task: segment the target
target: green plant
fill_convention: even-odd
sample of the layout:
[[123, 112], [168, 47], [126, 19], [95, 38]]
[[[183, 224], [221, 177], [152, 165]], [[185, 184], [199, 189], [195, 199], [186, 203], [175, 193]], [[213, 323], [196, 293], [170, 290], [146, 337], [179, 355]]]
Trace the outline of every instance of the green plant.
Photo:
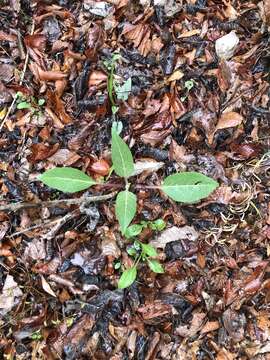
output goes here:
[[40, 329], [36, 331], [31, 334], [31, 339], [36, 341], [41, 340], [42, 340], [43, 337], [40, 331]]
[[34, 96], [28, 97], [23, 94], [24, 93], [18, 92], [16, 94], [17, 103], [16, 107], [20, 110], [25, 109], [30, 109], [32, 113], [32, 114], [36, 114], [39, 115], [41, 109], [40, 109], [45, 103], [45, 99], [41, 98], [42, 99], [36, 99]]
[[107, 88], [108, 86], [108, 93], [111, 105], [113, 116], [117, 113], [119, 108], [116, 104], [115, 95], [118, 100], [127, 100], [130, 93], [131, 92], [132, 82], [131, 78], [129, 78], [122, 84], [119, 83], [115, 78], [115, 70], [116, 64], [119, 59], [121, 59], [121, 55], [115, 52], [110, 60], [106, 60], [103, 62], [105, 66], [109, 72], [108, 81]]
[[184, 101], [187, 97], [192, 88], [195, 86], [195, 81], [192, 79], [185, 81], [184, 86], [186, 90], [186, 92], [185, 96], [181, 97], [181, 101]]
[[[131, 189], [132, 185], [128, 180], [134, 175], [134, 163], [132, 154], [128, 146], [118, 134], [117, 126], [112, 127], [112, 143], [111, 154], [114, 172], [120, 177], [124, 178], [123, 189], [117, 193], [115, 208], [115, 212], [120, 228], [121, 234], [127, 238], [137, 237], [144, 228], [148, 226], [156, 231], [162, 230], [166, 225], [162, 219], [151, 222], [142, 222], [138, 224], [130, 225], [136, 214], [137, 204], [137, 198]], [[193, 203], [207, 197], [213, 191], [217, 188], [218, 184], [216, 181], [200, 173], [194, 172], [184, 172], [171, 175], [165, 178], [162, 184], [157, 186], [144, 186], [147, 188], [163, 191], [167, 196], [177, 202], [188, 203]], [[43, 183], [58, 190], [71, 193], [87, 189], [91, 186], [97, 184], [93, 179], [81, 171], [70, 167], [63, 168], [55, 168], [44, 172], [39, 178]], [[163, 271], [162, 267], [156, 260], [151, 258], [157, 256], [156, 250], [149, 245], [134, 241], [136, 253], [133, 251], [135, 258], [134, 265], [130, 268], [125, 270], [120, 279], [119, 288], [130, 286], [132, 278], [134, 282], [137, 275], [137, 266], [140, 260], [146, 261], [152, 271], [159, 273]], [[107, 185], [99, 182], [98, 186]]]
[[128, 287], [136, 280], [137, 274], [137, 268], [140, 261], [146, 262], [150, 269], [154, 272], [160, 274], [165, 272], [161, 264], [156, 260], [151, 258], [158, 256], [157, 252], [155, 248], [149, 244], [145, 244], [136, 240], [132, 246], [127, 251], [130, 256], [134, 257], [134, 265], [128, 269], [124, 270], [119, 280], [118, 288], [123, 289]]

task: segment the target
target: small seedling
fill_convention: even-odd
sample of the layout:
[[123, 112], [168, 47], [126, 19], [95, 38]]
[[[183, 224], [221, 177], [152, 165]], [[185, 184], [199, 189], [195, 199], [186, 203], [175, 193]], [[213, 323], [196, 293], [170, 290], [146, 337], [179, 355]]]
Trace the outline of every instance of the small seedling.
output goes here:
[[127, 100], [130, 93], [131, 92], [132, 82], [131, 78], [129, 78], [122, 84], [117, 81], [115, 77], [115, 68], [118, 60], [121, 59], [121, 55], [115, 52], [110, 60], [106, 60], [103, 62], [105, 66], [109, 72], [107, 88], [112, 110], [112, 114], [114, 115], [118, 112], [119, 108], [116, 104], [116, 101], [115, 96], [118, 100], [122, 100], [126, 101]]
[[37, 99], [32, 96], [30, 97], [26, 97], [23, 93], [19, 92], [16, 93], [17, 104], [16, 106], [18, 110], [29, 109], [30, 109], [33, 115], [40, 115], [40, 112], [41, 108], [45, 103], [45, 99], [42, 98], [37, 100]]
[[[138, 224], [130, 225], [136, 214], [137, 208], [137, 197], [132, 190], [136, 185], [128, 181], [134, 175], [134, 163], [132, 154], [128, 146], [119, 135], [119, 130], [115, 124], [112, 130], [112, 142], [111, 153], [113, 169], [118, 176], [124, 178], [123, 190], [119, 191], [116, 198], [115, 208], [115, 212], [122, 235], [128, 238], [136, 237], [147, 226], [156, 231], [162, 230], [166, 225], [162, 219], [151, 222], [142, 222]], [[218, 187], [218, 183], [214, 180], [200, 173], [194, 172], [179, 172], [171, 175], [165, 178], [162, 184], [158, 186], [148, 187], [154, 190], [162, 190], [168, 197], [177, 202], [188, 203], [195, 203], [206, 197]], [[39, 178], [43, 183], [55, 189], [66, 192], [72, 193], [84, 190], [96, 184], [94, 180], [80, 170], [68, 167], [62, 168], [55, 168], [44, 172]], [[135, 260], [134, 264], [131, 268], [124, 271], [120, 279], [119, 284], [120, 288], [128, 287], [136, 278], [137, 274], [137, 266], [140, 260], [146, 261], [151, 270], [157, 273], [163, 272], [163, 268], [156, 260], [152, 258], [157, 256], [156, 251], [152, 246], [134, 241], [133, 249], [128, 250], [129, 256], [135, 256]], [[104, 182], [97, 185], [104, 186]]]
[[31, 338], [32, 340], [37, 341], [42, 340], [42, 337], [43, 339], [41, 332], [40, 334], [40, 329], [32, 333]]
[[195, 85], [195, 81], [192, 79], [185, 81], [184, 86], [186, 90], [186, 92], [185, 96], [181, 97], [181, 101], [184, 101], [187, 97], [189, 93]]
[[126, 238], [130, 238], [138, 236], [145, 228], [150, 227], [152, 230], [157, 231], [161, 231], [166, 227], [166, 223], [165, 221], [161, 219], [158, 219], [154, 221], [142, 221], [138, 224], [134, 224], [130, 226], [126, 229], [125, 236]]
[[140, 261], [146, 262], [150, 269], [154, 272], [160, 274], [165, 272], [161, 264], [156, 260], [151, 258], [157, 257], [157, 252], [155, 248], [149, 244], [145, 244], [136, 240], [133, 245], [133, 246], [128, 249], [128, 254], [134, 258], [134, 265], [130, 268], [126, 269], [122, 274], [119, 280], [118, 288], [122, 289], [126, 288], [132, 284], [136, 280], [137, 274], [137, 268]]

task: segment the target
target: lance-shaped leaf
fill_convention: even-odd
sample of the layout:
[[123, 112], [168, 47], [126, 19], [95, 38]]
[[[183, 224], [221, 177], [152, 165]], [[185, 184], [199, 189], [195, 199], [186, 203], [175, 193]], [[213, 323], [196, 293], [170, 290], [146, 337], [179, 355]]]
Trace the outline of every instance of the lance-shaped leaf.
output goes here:
[[52, 188], [65, 192], [71, 193], [80, 191], [86, 189], [95, 184], [95, 181], [90, 177], [81, 171], [77, 169], [69, 167], [64, 167], [62, 168], [54, 168], [44, 172], [44, 173], [37, 178], [42, 181], [42, 182]]
[[214, 180], [202, 174], [195, 172], [183, 172], [168, 176], [164, 181], [161, 188], [166, 194], [174, 200], [179, 202], [188, 203], [193, 203], [205, 198], [213, 191], [218, 187], [218, 183]]
[[127, 177], [131, 176], [134, 171], [134, 164], [132, 154], [128, 146], [122, 139], [118, 134], [115, 129], [112, 129], [112, 160], [115, 172], [119, 176], [127, 178]]
[[147, 259], [148, 264], [151, 270], [156, 273], [164, 273], [164, 270], [161, 264], [156, 260], [151, 259]]
[[120, 278], [118, 283], [118, 287], [119, 289], [123, 289], [128, 287], [136, 280], [137, 272], [137, 268], [134, 266], [124, 271]]
[[124, 234], [127, 228], [136, 214], [136, 195], [131, 192], [127, 190], [118, 193], [116, 200], [116, 204], [115, 209], [117, 219], [120, 225], [120, 227], [122, 234]]

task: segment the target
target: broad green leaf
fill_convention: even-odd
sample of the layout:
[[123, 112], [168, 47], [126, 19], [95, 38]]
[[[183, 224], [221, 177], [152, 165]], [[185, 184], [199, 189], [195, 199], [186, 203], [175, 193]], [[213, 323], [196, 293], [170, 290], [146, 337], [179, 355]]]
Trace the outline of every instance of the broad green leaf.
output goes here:
[[134, 266], [124, 271], [121, 276], [118, 283], [118, 287], [119, 289], [123, 289], [128, 287], [136, 280], [137, 272], [137, 268]]
[[218, 183], [214, 180], [202, 174], [195, 172], [183, 172], [168, 176], [164, 181], [161, 188], [166, 194], [174, 200], [179, 202], [188, 203], [193, 203], [205, 198], [213, 191], [218, 187]]
[[116, 94], [118, 100], [122, 100], [126, 101], [128, 98], [131, 91], [132, 82], [130, 77], [124, 83], [123, 85], [119, 85], [115, 84], [115, 88]]
[[115, 129], [112, 129], [112, 160], [114, 168], [115, 171], [117, 175], [127, 178], [128, 177], [134, 172], [134, 164], [132, 154], [128, 146], [122, 139], [118, 134]]
[[166, 222], [162, 219], [158, 219], [150, 223], [150, 228], [153, 230], [158, 231], [162, 231], [166, 226]]
[[142, 232], [143, 226], [139, 224], [135, 224], [130, 226], [126, 229], [125, 233], [125, 237], [128, 238], [134, 237], [138, 235]]
[[81, 171], [77, 169], [69, 167], [65, 167], [61, 168], [54, 168], [47, 171], [38, 177], [39, 180], [50, 187], [64, 192], [72, 193], [80, 191], [86, 189], [95, 184], [95, 181], [90, 177]]
[[152, 245], [148, 244], [140, 243], [140, 244], [142, 248], [143, 253], [144, 253], [148, 256], [153, 257], [157, 256], [157, 252], [155, 248]]
[[116, 200], [115, 210], [117, 219], [120, 225], [120, 227], [122, 234], [125, 234], [125, 232], [127, 228], [136, 214], [136, 195], [131, 192], [127, 190], [118, 193]]
[[31, 108], [31, 104], [25, 101], [21, 102], [17, 104], [17, 109], [29, 109]]
[[164, 273], [164, 270], [162, 265], [156, 260], [151, 259], [147, 259], [149, 267], [153, 272], [158, 273]]

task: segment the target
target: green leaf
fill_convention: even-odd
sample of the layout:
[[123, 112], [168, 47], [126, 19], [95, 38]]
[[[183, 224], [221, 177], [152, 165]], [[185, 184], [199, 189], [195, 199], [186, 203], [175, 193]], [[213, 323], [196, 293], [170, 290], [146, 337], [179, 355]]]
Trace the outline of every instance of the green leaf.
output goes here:
[[147, 259], [149, 267], [153, 272], [158, 273], [164, 273], [164, 269], [162, 265], [156, 260], [151, 259]]
[[136, 249], [132, 246], [131, 247], [127, 249], [127, 253], [131, 256], [133, 257], [137, 255], [137, 253]]
[[118, 261], [114, 264], [114, 269], [117, 270], [121, 268], [121, 263], [122, 262]]
[[134, 164], [132, 154], [128, 146], [127, 145], [117, 133], [115, 129], [112, 129], [112, 160], [115, 172], [119, 176], [127, 178], [128, 177], [134, 172]]
[[166, 226], [166, 222], [162, 219], [158, 219], [150, 223], [150, 228], [153, 230], [158, 231], [162, 231]]
[[186, 89], [187, 87], [188, 92], [189, 91], [193, 88], [195, 83], [193, 79], [189, 80], [184, 82], [186, 83], [184, 85]]
[[114, 87], [115, 87], [116, 95], [118, 100], [122, 100], [126, 101], [128, 98], [131, 91], [132, 83], [131, 78], [128, 78], [124, 83], [123, 85], [119, 85], [115, 84]]
[[116, 200], [116, 204], [115, 209], [117, 219], [120, 225], [120, 227], [122, 234], [124, 234], [127, 228], [136, 214], [136, 195], [131, 192], [127, 190], [118, 193]]
[[31, 108], [31, 104], [25, 101], [23, 102], [19, 102], [21, 103], [17, 104], [17, 109], [29, 109]]
[[112, 114], [114, 115], [118, 112], [119, 108], [118, 106], [112, 105]]
[[38, 101], [38, 105], [41, 106], [45, 104], [45, 99], [41, 98], [43, 99], [39, 99]]
[[148, 244], [140, 243], [141, 247], [142, 247], [142, 251], [148, 256], [153, 257], [157, 256], [157, 252], [155, 248], [152, 245]]
[[112, 124], [112, 129], [114, 129], [117, 133], [119, 136], [121, 132], [122, 132], [123, 128], [123, 123], [120, 121], [114, 121]]
[[135, 224], [130, 226], [126, 229], [125, 233], [125, 237], [128, 238], [134, 237], [138, 235], [142, 232], [143, 226], [139, 224]]
[[80, 191], [86, 189], [95, 184], [95, 181], [90, 177], [81, 171], [77, 169], [69, 167], [65, 167], [61, 168], [56, 168], [48, 170], [37, 178], [44, 183], [52, 188], [65, 192], [71, 193]]
[[137, 274], [137, 268], [134, 266], [124, 271], [121, 276], [118, 283], [118, 288], [120, 289], [124, 289], [128, 287], [135, 281]]
[[193, 203], [205, 198], [213, 191], [218, 187], [218, 183], [214, 180], [202, 174], [195, 172], [183, 172], [168, 176], [164, 181], [162, 187], [161, 187], [164, 192], [175, 201], [186, 203]]

